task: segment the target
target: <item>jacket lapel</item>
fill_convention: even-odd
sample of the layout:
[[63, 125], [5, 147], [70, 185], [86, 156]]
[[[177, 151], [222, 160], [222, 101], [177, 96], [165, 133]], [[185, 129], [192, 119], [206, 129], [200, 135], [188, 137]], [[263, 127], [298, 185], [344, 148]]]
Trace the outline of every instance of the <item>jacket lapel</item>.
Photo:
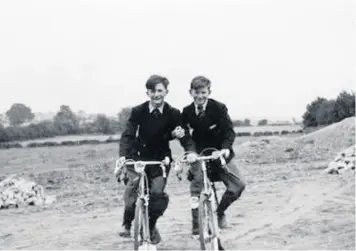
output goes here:
[[[169, 120], [170, 107], [168, 103], [165, 103], [164, 105], [163, 112], [160, 117], [153, 127], [153, 124], [150, 129], [150, 138], [154, 138], [157, 134], [162, 134], [164, 133], [167, 126], [167, 124]], [[149, 108], [147, 104], [147, 110], [148, 116], [152, 116], [149, 112]]]
[[200, 119], [198, 117], [196, 113], [195, 108], [194, 102], [191, 104], [190, 109], [191, 116], [192, 120], [192, 127], [197, 130], [201, 131], [205, 131], [209, 130], [209, 125], [211, 124], [213, 113], [212, 114], [213, 109], [211, 101], [209, 99], [206, 107], [204, 117]]

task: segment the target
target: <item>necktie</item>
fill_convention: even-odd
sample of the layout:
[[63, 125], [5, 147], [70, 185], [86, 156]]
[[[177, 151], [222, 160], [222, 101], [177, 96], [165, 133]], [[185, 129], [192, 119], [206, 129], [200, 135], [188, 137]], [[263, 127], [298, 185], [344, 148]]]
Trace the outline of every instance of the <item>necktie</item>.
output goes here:
[[197, 115], [199, 119], [202, 119], [204, 117], [204, 113], [203, 106], [201, 105], [199, 105], [197, 106], [198, 110], [198, 115]]
[[161, 114], [159, 110], [157, 109], [159, 108], [155, 108], [152, 112], [153, 117], [156, 119], [158, 119], [159, 118]]

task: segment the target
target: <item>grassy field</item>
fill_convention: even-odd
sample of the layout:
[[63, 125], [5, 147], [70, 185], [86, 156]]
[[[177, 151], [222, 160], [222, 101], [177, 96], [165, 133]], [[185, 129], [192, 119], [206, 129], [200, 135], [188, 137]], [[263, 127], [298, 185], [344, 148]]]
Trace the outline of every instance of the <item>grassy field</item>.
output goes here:
[[[51, 206], [10, 209], [0, 211], [1, 226], [0, 231], [0, 249], [91, 249], [130, 250], [133, 246], [132, 240], [120, 238], [115, 232], [121, 223], [123, 208], [123, 185], [116, 182], [113, 176], [113, 169], [118, 150], [118, 144], [102, 144], [52, 148], [14, 149], [0, 151], [0, 178], [13, 174], [27, 177], [43, 186], [48, 194], [57, 196], [57, 201]], [[321, 172], [328, 164], [327, 160], [302, 163], [297, 160], [291, 160], [281, 163], [255, 164], [240, 164], [239, 167], [247, 186], [242, 196], [227, 212], [229, 228], [221, 232], [221, 239], [226, 249], [257, 250], [285, 249], [324, 250], [346, 249], [355, 251], [355, 177], [325, 175]], [[189, 183], [185, 179], [179, 182], [171, 171], [166, 189], [170, 197], [170, 205], [158, 224], [163, 240], [158, 246], [158, 250], [199, 250], [199, 243], [190, 237], [191, 228], [189, 199]], [[235, 147], [237, 152], [241, 144], [254, 137], [236, 138]], [[183, 150], [176, 142], [172, 142], [173, 151], [176, 156]], [[218, 183], [219, 198], [223, 191], [223, 185]]]
[[262, 132], [269, 131], [273, 132], [277, 131], [280, 132], [284, 130], [289, 132], [301, 130], [302, 128], [301, 126], [295, 125], [291, 125], [289, 126], [259, 126], [241, 127], [235, 127], [235, 132], [248, 132], [252, 133], [257, 132]]
[[[104, 141], [110, 137], [114, 139], [118, 139], [120, 138], [120, 134], [117, 134], [113, 135], [75, 135], [61, 136], [49, 138], [38, 139], [30, 140], [19, 142], [20, 143], [24, 146], [31, 143], [55, 142], [59, 143], [65, 141], [72, 141], [91, 140], [95, 140]], [[277, 131], [279, 132], [284, 131], [288, 131], [290, 132], [299, 130], [302, 128], [299, 126], [252, 126], [250, 127], [236, 127], [234, 128], [236, 133], [243, 132], [249, 132], [252, 134], [255, 132], [264, 132], [268, 131], [273, 132]]]
[[35, 143], [52, 142], [60, 143], [66, 141], [72, 141], [91, 140], [95, 140], [104, 141], [111, 137], [111, 138], [116, 139], [120, 138], [120, 136], [119, 134], [113, 135], [93, 135], [89, 134], [87, 135], [71, 135], [61, 136], [46, 138], [29, 140], [18, 142], [20, 143], [24, 146], [31, 143]]

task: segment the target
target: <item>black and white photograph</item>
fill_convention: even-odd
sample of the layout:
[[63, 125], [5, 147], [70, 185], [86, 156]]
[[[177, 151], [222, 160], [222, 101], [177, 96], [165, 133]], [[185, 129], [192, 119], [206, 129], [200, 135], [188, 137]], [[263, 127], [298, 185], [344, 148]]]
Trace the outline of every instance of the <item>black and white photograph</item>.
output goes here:
[[0, 0], [0, 234], [0, 250], [251, 250], [355, 250], [355, 181], [356, 1], [352, 0]]

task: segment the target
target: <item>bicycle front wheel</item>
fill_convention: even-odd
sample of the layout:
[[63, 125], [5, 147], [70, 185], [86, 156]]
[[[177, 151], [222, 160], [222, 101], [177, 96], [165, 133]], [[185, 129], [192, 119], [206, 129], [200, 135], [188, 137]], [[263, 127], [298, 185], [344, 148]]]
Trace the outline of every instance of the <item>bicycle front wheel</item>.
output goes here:
[[219, 250], [218, 241], [219, 243], [218, 234], [218, 230], [217, 217], [214, 212], [215, 208], [214, 197], [210, 198], [206, 195], [202, 193], [200, 197], [199, 212], [199, 230], [201, 250]]
[[139, 198], [136, 203], [135, 217], [134, 222], [134, 250], [139, 250], [139, 247], [144, 244], [148, 244], [150, 239], [149, 226], [148, 211], [145, 206], [144, 204], [144, 200]]

